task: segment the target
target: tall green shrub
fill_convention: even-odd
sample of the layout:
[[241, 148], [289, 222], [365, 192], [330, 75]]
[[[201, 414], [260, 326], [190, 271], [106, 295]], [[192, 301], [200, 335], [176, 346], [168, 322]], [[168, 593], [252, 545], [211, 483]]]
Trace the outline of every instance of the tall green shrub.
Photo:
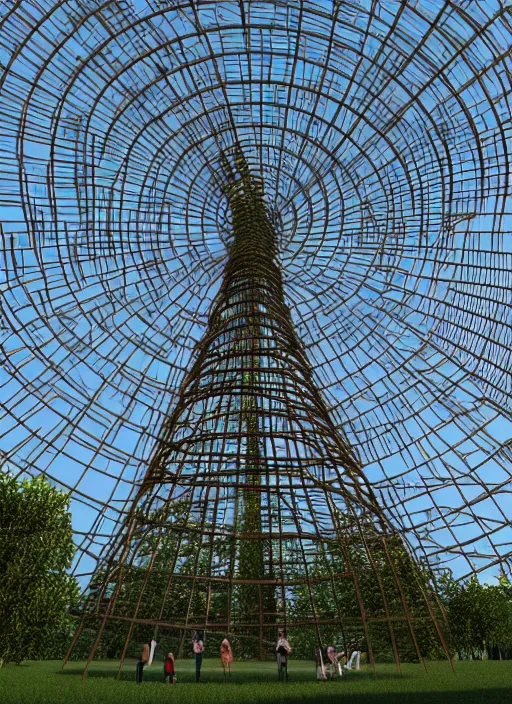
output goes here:
[[8, 473], [0, 473], [0, 658], [4, 664], [8, 662], [19, 663], [26, 659], [61, 657], [70, 635], [71, 623], [67, 608], [77, 600], [79, 589], [76, 580], [67, 573], [75, 551], [72, 535], [71, 517], [69, 511], [69, 495], [53, 487], [44, 477], [17, 481]]

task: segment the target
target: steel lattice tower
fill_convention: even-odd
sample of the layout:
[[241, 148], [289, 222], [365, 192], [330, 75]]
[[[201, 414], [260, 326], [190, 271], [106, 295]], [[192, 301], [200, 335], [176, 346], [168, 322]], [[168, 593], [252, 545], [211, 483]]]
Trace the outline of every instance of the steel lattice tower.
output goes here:
[[278, 625], [286, 625], [296, 642], [316, 643], [345, 634], [378, 644], [395, 640], [397, 652], [409, 648], [411, 628], [427, 641], [438, 614], [428, 579], [410, 591], [419, 569], [490, 581], [512, 572], [512, 530], [508, 508], [512, 452], [510, 265], [512, 89], [512, 0], [8, 0], [0, 4], [0, 467], [19, 478], [42, 475], [70, 494], [76, 552], [72, 570], [90, 599], [79, 646], [86, 632], [98, 654], [115, 635], [121, 649], [158, 628], [181, 642], [187, 629], [206, 626], [210, 639], [228, 630], [248, 654], [265, 653]]
[[[268, 217], [260, 178], [253, 177], [240, 149], [236, 150], [233, 170], [224, 154], [226, 194], [232, 210], [233, 238], [223, 282], [210, 313], [208, 329], [199, 347], [195, 362], [184, 380], [177, 404], [162, 428], [156, 451], [135, 498], [130, 515], [98, 580], [102, 584], [86, 606], [84, 621], [101, 623], [89, 659], [93, 658], [105, 625], [114, 619], [129, 620], [122, 661], [137, 624], [183, 632], [198, 630], [241, 638], [243, 652], [261, 657], [271, 651], [277, 628], [311, 630], [318, 645], [324, 644], [326, 630], [352, 628], [359, 632], [373, 665], [372, 624], [384, 624], [399, 667], [396, 629], [405, 626], [421, 661], [422, 655], [414, 632], [418, 623], [436, 630], [444, 648], [443, 636], [430, 602], [436, 597], [420, 579], [413, 599], [421, 598], [422, 605], [410, 604], [410, 585], [401, 584], [404, 577], [416, 579], [416, 567], [398, 535], [385, 518], [353, 452], [331, 420], [325, 402], [314, 384], [311, 368], [295, 330], [284, 295], [274, 229]], [[373, 603], [369, 614], [360, 582], [365, 576], [378, 585], [378, 604]], [[137, 603], [123, 604], [123, 590], [133, 583], [134, 574], [139, 574]], [[296, 608], [297, 588], [307, 591], [308, 608], [299, 615]], [[186, 601], [179, 612], [170, 608], [181, 592], [175, 584], [186, 584]], [[166, 576], [166, 589], [151, 595], [153, 580]], [[166, 561], [161, 559], [164, 543], [172, 539], [174, 554]], [[315, 593], [327, 582], [331, 604], [324, 605], [325, 591]], [[193, 546], [194, 556], [184, 571], [181, 564]], [[150, 600], [150, 612], [142, 606]]]

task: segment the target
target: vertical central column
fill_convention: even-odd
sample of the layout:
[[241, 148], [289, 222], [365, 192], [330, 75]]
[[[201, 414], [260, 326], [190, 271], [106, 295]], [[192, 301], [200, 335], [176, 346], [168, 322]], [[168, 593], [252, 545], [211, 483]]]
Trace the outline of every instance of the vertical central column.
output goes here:
[[[273, 588], [261, 586], [261, 582], [271, 572], [269, 556], [265, 554], [265, 542], [262, 537], [262, 489], [261, 477], [264, 470], [264, 441], [262, 409], [260, 403], [262, 383], [261, 374], [261, 355], [265, 353], [264, 333], [262, 316], [268, 315], [271, 279], [279, 279], [277, 267], [274, 262], [275, 252], [274, 234], [266, 215], [262, 191], [257, 181], [251, 177], [244, 159], [239, 157], [236, 163], [239, 179], [230, 181], [227, 193], [232, 213], [234, 237], [225, 279], [225, 299], [227, 303], [227, 314], [239, 325], [235, 335], [239, 338], [239, 366], [241, 376], [240, 420], [242, 433], [245, 437], [244, 488], [241, 515], [241, 536], [238, 553], [238, 578], [243, 581], [240, 585], [239, 606], [241, 623], [253, 624], [259, 621], [261, 634], [264, 618], [263, 611], [275, 611]], [[267, 560], [269, 569], [264, 568]]]

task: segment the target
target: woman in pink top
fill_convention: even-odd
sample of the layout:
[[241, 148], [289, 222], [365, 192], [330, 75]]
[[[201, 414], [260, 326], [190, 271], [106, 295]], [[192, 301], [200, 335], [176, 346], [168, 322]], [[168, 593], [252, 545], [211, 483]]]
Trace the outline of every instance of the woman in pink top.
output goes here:
[[230, 676], [231, 672], [230, 669], [233, 658], [231, 647], [229, 642], [226, 637], [222, 642], [220, 648], [220, 656], [224, 671], [224, 676], [226, 676], [226, 671]]
[[204, 648], [203, 633], [199, 631], [195, 635], [193, 641], [193, 650], [195, 655], [196, 673], [196, 682], [199, 682]]

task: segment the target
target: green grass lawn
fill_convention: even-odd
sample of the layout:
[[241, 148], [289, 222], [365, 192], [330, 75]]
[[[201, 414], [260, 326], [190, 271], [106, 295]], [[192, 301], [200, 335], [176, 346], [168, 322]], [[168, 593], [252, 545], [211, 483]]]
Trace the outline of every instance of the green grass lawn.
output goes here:
[[135, 661], [127, 661], [120, 682], [113, 679], [117, 669], [116, 661], [102, 661], [93, 664], [85, 682], [81, 678], [83, 663], [71, 663], [63, 670], [57, 661], [27, 662], [19, 666], [11, 665], [0, 670], [0, 704], [117, 704], [175, 702], [180, 704], [277, 702], [287, 704], [316, 702], [326, 704], [345, 698], [358, 704], [387, 704], [393, 702], [401, 704], [482, 704], [512, 701], [512, 661], [456, 662], [454, 675], [446, 662], [429, 663], [427, 674], [420, 665], [404, 665], [400, 676], [393, 665], [379, 664], [377, 680], [366, 664], [362, 672], [350, 672], [340, 681], [316, 682], [314, 662], [290, 662], [290, 682], [281, 684], [277, 682], [276, 667], [272, 662], [234, 663], [231, 681], [225, 683], [219, 660], [206, 660], [203, 664], [201, 683], [194, 683], [194, 662], [190, 660], [176, 661], [178, 682], [174, 687], [164, 683], [162, 663], [156, 663], [146, 670], [145, 680], [139, 687], [134, 682]]

